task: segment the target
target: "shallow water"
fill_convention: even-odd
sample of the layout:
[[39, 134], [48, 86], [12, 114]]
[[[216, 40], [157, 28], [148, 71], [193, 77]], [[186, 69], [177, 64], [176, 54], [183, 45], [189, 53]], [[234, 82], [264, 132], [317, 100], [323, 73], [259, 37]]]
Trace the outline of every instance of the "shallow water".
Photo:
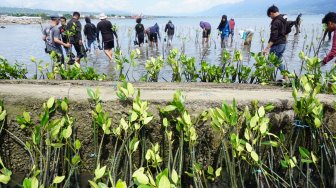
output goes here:
[[[146, 19], [142, 21], [145, 27], [152, 26], [157, 22], [160, 26], [162, 38], [161, 43], [159, 43], [159, 49], [152, 49], [145, 44], [141, 49], [141, 54], [138, 60], [138, 65], [128, 77], [131, 81], [140, 79], [146, 72], [144, 64], [148, 58], [162, 55], [166, 58], [169, 51], [163, 41], [164, 36], [163, 29], [168, 20], [172, 20], [175, 25], [176, 30], [173, 42], [173, 46], [181, 50], [184, 49], [185, 54], [196, 58], [199, 67], [202, 59], [212, 64], [219, 64], [221, 58], [222, 50], [220, 47], [220, 39], [215, 28], [217, 28], [220, 18], [162, 18], [158, 19]], [[44, 53], [44, 43], [41, 39], [41, 29], [40, 25], [6, 25], [6, 29], [0, 29], [0, 55], [6, 58], [13, 64], [17, 61], [26, 65], [29, 73], [28, 76], [32, 78], [35, 73], [35, 65], [29, 61], [32, 55], [38, 60], [42, 60], [46, 63], [51, 61], [48, 55]], [[294, 27], [288, 38], [288, 42], [283, 60], [287, 66], [288, 70], [298, 72], [301, 66], [301, 62], [298, 56], [299, 52], [313, 41], [315, 49], [318, 45], [318, 37], [321, 37], [322, 33], [321, 20], [323, 15], [317, 15], [313, 16], [303, 16], [302, 28], [302, 32], [299, 36], [294, 36], [295, 31]], [[261, 48], [261, 37], [266, 39], [265, 46], [268, 39], [271, 19], [265, 17], [259, 18], [235, 18], [236, 24], [234, 41], [231, 47], [229, 47], [229, 51], [236, 49], [242, 50], [244, 55], [244, 63], [253, 66], [253, 60], [250, 61], [248, 50], [242, 44], [243, 40], [239, 38], [238, 33], [240, 29], [252, 28], [255, 32], [250, 51], [253, 52], [260, 52]], [[135, 36], [134, 29], [135, 21], [130, 19], [124, 19], [122, 20], [110, 20], [118, 25], [119, 44], [124, 54], [130, 53], [130, 51], [136, 48], [133, 44]], [[99, 55], [89, 54], [87, 65], [93, 66], [101, 73], [105, 73], [109, 75], [115, 75], [116, 71], [114, 70], [115, 64], [109, 62], [103, 51], [99, 51]], [[200, 20], [211, 22], [212, 28], [211, 41], [209, 47], [202, 47], [201, 42], [201, 32], [199, 26]], [[166, 65], [160, 73], [160, 81], [171, 81], [171, 69]], [[324, 42], [318, 56], [322, 57], [327, 53], [331, 46], [330, 42]], [[294, 20], [296, 16], [289, 16], [288, 20]], [[314, 55], [314, 48], [312, 48], [311, 55]], [[99, 20], [92, 20], [96, 24]], [[322, 69], [329, 69], [329, 65]], [[85, 25], [83, 19], [81, 24]], [[129, 68], [126, 66], [125, 71]]]

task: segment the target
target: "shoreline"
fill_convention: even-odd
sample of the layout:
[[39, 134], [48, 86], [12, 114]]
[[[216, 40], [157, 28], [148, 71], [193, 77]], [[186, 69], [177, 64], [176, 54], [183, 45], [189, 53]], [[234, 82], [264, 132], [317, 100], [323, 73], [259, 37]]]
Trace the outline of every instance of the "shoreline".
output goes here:
[[22, 25], [37, 24], [42, 22], [43, 24], [44, 20], [40, 17], [34, 17], [22, 16], [24, 17], [7, 16], [1, 15], [0, 18], [0, 24], [3, 25], [21, 24]]

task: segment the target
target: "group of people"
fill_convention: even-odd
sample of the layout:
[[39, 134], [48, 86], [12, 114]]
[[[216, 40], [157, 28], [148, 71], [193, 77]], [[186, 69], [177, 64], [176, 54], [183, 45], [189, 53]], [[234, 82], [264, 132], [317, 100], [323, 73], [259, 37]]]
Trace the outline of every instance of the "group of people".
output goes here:
[[[286, 15], [280, 14], [278, 7], [274, 6], [269, 7], [267, 11], [267, 16], [272, 19], [271, 24], [271, 28], [270, 37], [268, 41], [268, 45], [266, 47], [263, 51], [263, 54], [266, 55], [270, 53], [274, 53], [281, 61], [284, 51], [285, 52], [287, 40], [287, 36], [290, 32], [293, 25], [297, 26], [296, 27], [296, 31], [295, 35], [300, 34], [301, 15], [300, 13], [295, 22], [287, 21]], [[324, 36], [328, 33], [335, 32], [336, 28], [336, 13], [332, 12], [326, 14], [322, 21], [326, 28]], [[326, 57], [322, 60], [321, 65], [325, 65], [330, 61], [336, 56], [336, 37], [334, 33], [333, 43], [331, 50]], [[285, 66], [282, 62], [279, 68], [281, 71], [285, 70]], [[288, 79], [285, 76], [284, 79]]]
[[[139, 46], [140, 47], [145, 43], [145, 39], [146, 37], [149, 39], [151, 47], [155, 46], [154, 45], [154, 43], [157, 49], [158, 47], [158, 39], [161, 40], [160, 31], [159, 25], [156, 22], [153, 26], [146, 28], [144, 26], [141, 22], [142, 22], [142, 17], [141, 19], [140, 17], [136, 19], [135, 34], [135, 39], [134, 44]], [[164, 31], [167, 35], [168, 41], [167, 40], [167, 45], [169, 48], [172, 44], [173, 37], [175, 32], [175, 27], [171, 20], [169, 20], [165, 27]]]
[[[64, 59], [63, 48], [69, 58], [80, 63], [80, 59], [86, 55], [86, 51], [94, 48], [98, 54], [98, 48], [103, 49], [100, 45], [100, 32], [102, 37], [102, 43], [104, 52], [112, 63], [112, 50], [115, 45], [115, 37], [118, 45], [118, 37], [117, 33], [105, 14], [101, 14], [99, 18], [100, 22], [96, 26], [92, 24], [89, 17], [85, 18], [86, 25], [84, 27], [84, 33], [85, 37], [83, 42], [82, 35], [82, 26], [80, 20], [80, 12], [74, 12], [72, 19], [67, 22], [66, 17], [51, 16], [51, 24], [43, 30], [43, 39], [46, 43], [46, 47], [45, 51], [50, 54], [53, 50], [57, 54], [60, 62], [64, 63]], [[286, 48], [287, 36], [291, 32], [291, 27], [296, 26], [296, 35], [300, 33], [301, 17], [300, 13], [295, 21], [287, 21], [287, 16], [280, 13], [278, 8], [274, 5], [267, 9], [267, 16], [272, 19], [270, 37], [267, 45], [263, 52], [264, 56], [273, 52], [280, 60]], [[141, 18], [137, 18], [135, 29], [135, 44], [141, 46], [145, 43], [145, 38], [149, 38], [150, 45], [158, 47], [158, 39], [161, 39], [159, 26], [156, 22], [154, 26], [145, 28]], [[221, 37], [221, 47], [226, 49], [230, 36], [232, 44], [234, 33], [235, 23], [234, 19], [228, 20], [226, 15], [223, 15], [219, 25], [217, 28]], [[324, 37], [328, 34], [330, 40], [332, 32], [336, 31], [336, 13], [331, 12], [326, 14], [322, 21], [326, 28]], [[202, 36], [202, 44], [209, 42], [209, 37], [211, 33], [211, 27], [210, 23], [201, 20], [200, 25], [203, 31]], [[171, 47], [175, 29], [174, 24], [169, 20], [164, 29], [168, 39], [167, 45]], [[336, 37], [334, 33], [332, 48], [329, 54], [323, 59], [322, 64], [326, 64], [336, 56]], [[251, 44], [253, 34], [253, 30], [248, 29], [239, 32], [245, 43]], [[279, 68], [282, 71], [286, 69], [283, 62]], [[76, 58], [72, 52], [73, 46], [77, 54]]]
[[[58, 61], [64, 64], [64, 57], [69, 57], [69, 64], [76, 62], [80, 63], [81, 58], [85, 57], [87, 51], [91, 51], [92, 47], [98, 54], [98, 48], [103, 48], [105, 53], [111, 62], [112, 60], [112, 50], [114, 47], [114, 36], [118, 43], [118, 36], [115, 30], [113, 30], [112, 23], [107, 20], [107, 16], [104, 14], [99, 15], [100, 21], [96, 26], [92, 23], [90, 18], [86, 16], [85, 20], [86, 24], [85, 24], [83, 32], [85, 37], [83, 41], [82, 34], [82, 26], [80, 20], [80, 12], [74, 12], [72, 19], [67, 22], [66, 18], [57, 16], [51, 16], [51, 24], [43, 30], [43, 40], [45, 41], [46, 47], [45, 49], [46, 53], [50, 53], [55, 52]], [[73, 46], [76, 52], [76, 56], [75, 58], [72, 52], [72, 48]], [[102, 37], [102, 43], [103, 47], [100, 46], [100, 32]], [[62, 52], [64, 47], [65, 54]], [[59, 27], [59, 22], [61, 24]]]
[[[219, 25], [217, 28], [218, 32], [218, 35], [222, 36], [221, 37], [221, 46], [222, 48], [226, 48], [228, 45], [229, 37], [231, 37], [231, 43], [232, 43], [234, 35], [235, 26], [235, 22], [233, 18], [232, 17], [229, 21], [226, 15], [223, 15]], [[200, 24], [200, 26], [202, 30], [202, 45], [207, 44], [209, 43], [209, 39], [211, 32], [211, 24], [207, 22], [203, 21], [201, 21]]]

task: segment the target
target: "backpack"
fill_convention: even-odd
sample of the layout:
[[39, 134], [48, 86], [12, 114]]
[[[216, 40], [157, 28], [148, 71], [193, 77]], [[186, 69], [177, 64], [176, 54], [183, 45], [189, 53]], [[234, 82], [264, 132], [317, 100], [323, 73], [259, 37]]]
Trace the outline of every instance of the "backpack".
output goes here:
[[54, 51], [55, 46], [54, 45], [54, 38], [52, 30], [55, 26], [50, 26], [50, 27], [45, 29], [44, 33], [46, 36], [46, 43], [45, 41], [46, 46], [45, 51], [46, 53], [50, 53], [53, 49]]
[[171, 23], [169, 23], [169, 28], [172, 30], [174, 30], [174, 25]]
[[285, 35], [288, 35], [291, 31], [292, 27], [295, 25], [296, 21], [286, 21], [286, 28]]

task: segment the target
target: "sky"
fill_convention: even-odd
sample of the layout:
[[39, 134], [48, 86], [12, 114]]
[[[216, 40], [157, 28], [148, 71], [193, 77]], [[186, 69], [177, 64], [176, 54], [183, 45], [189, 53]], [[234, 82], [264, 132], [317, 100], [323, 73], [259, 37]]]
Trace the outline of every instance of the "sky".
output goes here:
[[181, 15], [200, 12], [211, 8], [218, 5], [224, 4], [228, 4], [237, 3], [245, 0], [56, 0], [57, 3], [50, 3], [53, 1], [45, 0], [0, 0], [0, 6], [5, 7], [33, 8], [46, 9], [50, 10], [54, 10], [75, 11], [73, 10], [92, 12], [104, 12], [109, 13], [110, 10], [116, 10], [123, 11], [134, 14], [138, 14], [142, 13], [146, 15]]

